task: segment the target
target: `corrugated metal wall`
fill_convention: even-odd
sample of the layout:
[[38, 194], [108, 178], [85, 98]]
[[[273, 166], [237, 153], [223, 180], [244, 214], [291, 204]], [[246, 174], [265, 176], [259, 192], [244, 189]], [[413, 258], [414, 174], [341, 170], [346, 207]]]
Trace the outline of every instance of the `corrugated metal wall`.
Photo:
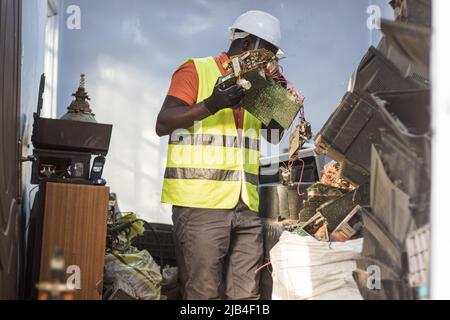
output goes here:
[[21, 0], [0, 0], [0, 299], [15, 299], [18, 295], [18, 274], [19, 220], [20, 170], [19, 147], [19, 114], [20, 104], [19, 100], [20, 90], [21, 32]]

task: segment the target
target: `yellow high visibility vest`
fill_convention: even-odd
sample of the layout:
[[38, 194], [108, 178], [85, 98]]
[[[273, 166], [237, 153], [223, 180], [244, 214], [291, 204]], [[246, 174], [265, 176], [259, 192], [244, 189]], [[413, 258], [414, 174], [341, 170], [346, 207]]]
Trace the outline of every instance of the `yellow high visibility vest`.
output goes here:
[[[178, 129], [170, 135], [167, 159], [161, 202], [186, 207], [220, 209], [231, 209], [236, 206], [241, 196], [243, 201], [252, 211], [258, 211], [259, 201], [258, 193], [259, 153], [261, 122], [245, 110], [244, 113], [243, 130], [238, 133], [232, 109], [226, 108], [196, 123], [190, 129]], [[212, 93], [216, 82], [221, 73], [213, 57], [187, 60], [194, 62], [199, 78], [199, 84], [197, 104], [209, 97]]]

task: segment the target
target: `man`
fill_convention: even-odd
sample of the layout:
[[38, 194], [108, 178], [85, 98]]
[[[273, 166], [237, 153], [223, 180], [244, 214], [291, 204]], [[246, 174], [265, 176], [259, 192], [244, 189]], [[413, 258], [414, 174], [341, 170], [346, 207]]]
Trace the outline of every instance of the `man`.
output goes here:
[[[242, 88], [236, 86], [224, 91], [218, 90], [215, 85], [219, 77], [225, 74], [223, 63], [231, 57], [253, 49], [264, 48], [276, 54], [280, 51], [280, 24], [278, 19], [265, 12], [249, 11], [239, 17], [230, 29], [232, 42], [228, 52], [214, 58], [191, 59], [181, 65], [174, 74], [168, 93], [158, 117], [156, 131], [159, 136], [170, 135], [167, 165], [163, 185], [162, 202], [172, 204], [177, 258], [184, 299], [259, 299], [259, 274], [257, 270], [262, 261], [263, 250], [261, 221], [257, 214], [259, 202], [257, 186], [259, 169], [259, 142], [262, 123], [241, 107], [240, 102], [244, 93]], [[268, 134], [269, 141], [273, 138]]]

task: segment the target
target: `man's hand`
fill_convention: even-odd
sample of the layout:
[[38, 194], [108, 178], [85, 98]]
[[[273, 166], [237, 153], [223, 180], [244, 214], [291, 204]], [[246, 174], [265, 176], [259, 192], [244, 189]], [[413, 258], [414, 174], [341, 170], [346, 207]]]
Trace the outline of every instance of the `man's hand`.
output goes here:
[[240, 103], [245, 91], [241, 86], [235, 85], [225, 90], [220, 90], [218, 86], [216, 85], [212, 94], [210, 97], [204, 100], [204, 105], [212, 115], [225, 108], [233, 107]]

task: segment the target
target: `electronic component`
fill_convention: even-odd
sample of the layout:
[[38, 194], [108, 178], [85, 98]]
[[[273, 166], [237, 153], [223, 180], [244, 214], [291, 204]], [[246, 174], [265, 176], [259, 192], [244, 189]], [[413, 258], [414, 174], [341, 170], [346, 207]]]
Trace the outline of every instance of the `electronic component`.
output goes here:
[[101, 156], [99, 156], [95, 158], [92, 166], [90, 177], [91, 180], [94, 180], [101, 179], [104, 166], [105, 162], [105, 157]]
[[278, 63], [278, 58], [271, 52], [265, 49], [249, 50], [241, 55], [231, 57], [228, 61], [223, 64], [224, 70], [228, 73], [218, 80], [217, 86], [223, 91], [235, 85], [239, 85], [246, 90], [242, 103], [243, 107], [254, 116], [262, 122], [265, 126], [269, 126], [273, 120], [285, 129], [289, 128], [303, 103], [295, 88], [288, 88], [287, 82], [282, 75]]
[[301, 102], [291, 93], [273, 80], [269, 78], [266, 82], [266, 85], [246, 92], [242, 101], [242, 104], [245, 109], [262, 122], [265, 126], [269, 126], [272, 121], [274, 121], [284, 129], [288, 129], [291, 125], [301, 107]]
[[280, 181], [283, 185], [290, 186], [294, 186], [294, 183], [292, 177], [292, 167], [288, 167], [280, 166], [279, 173]]
[[105, 157], [103, 156], [98, 156], [94, 159], [90, 175], [90, 179], [93, 183], [98, 185], [102, 185], [106, 184], [106, 182], [102, 177], [103, 170], [105, 163]]
[[86, 153], [64, 151], [35, 149], [33, 153], [32, 177], [30, 182], [33, 184], [38, 184], [42, 181], [57, 181], [72, 182], [89, 179], [89, 171], [91, 155]]
[[260, 70], [266, 73], [271, 73], [277, 64], [277, 57], [273, 53], [268, 50], [264, 49], [253, 50], [247, 51], [238, 56], [234, 56], [223, 64], [224, 70], [230, 73], [232, 73], [237, 77], [246, 73], [253, 70]]
[[42, 97], [45, 85], [45, 76], [41, 75], [37, 112], [34, 115], [33, 133], [31, 138], [34, 147], [31, 184], [38, 184], [44, 181], [71, 183], [98, 184], [102, 185], [106, 183], [101, 177], [102, 169], [94, 173], [95, 179], [90, 181], [90, 164], [92, 155], [102, 155], [95, 160], [93, 169], [97, 170], [103, 167], [101, 160], [108, 152], [112, 130], [112, 125], [102, 124], [97, 123], [93, 117], [92, 110], [88, 102], [89, 98], [85, 90], [85, 82], [84, 75], [81, 76], [80, 85], [69, 108], [69, 112], [61, 119], [47, 119], [40, 116], [42, 105]]
[[311, 127], [310, 123], [308, 122], [303, 118], [302, 118], [299, 125], [297, 125], [293, 133], [291, 134], [290, 139], [288, 153], [290, 158], [292, 158], [298, 150], [300, 150], [305, 143], [312, 138], [312, 134]]

